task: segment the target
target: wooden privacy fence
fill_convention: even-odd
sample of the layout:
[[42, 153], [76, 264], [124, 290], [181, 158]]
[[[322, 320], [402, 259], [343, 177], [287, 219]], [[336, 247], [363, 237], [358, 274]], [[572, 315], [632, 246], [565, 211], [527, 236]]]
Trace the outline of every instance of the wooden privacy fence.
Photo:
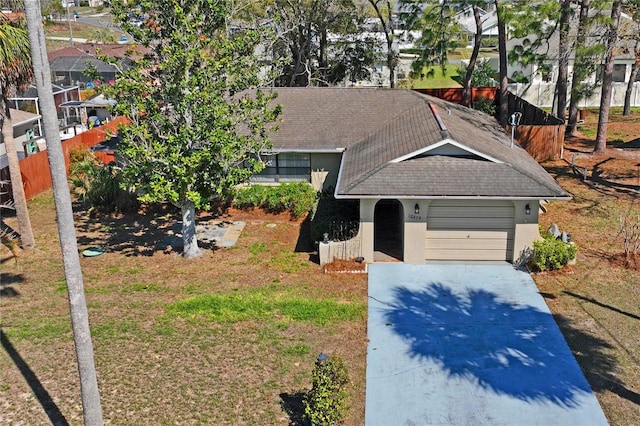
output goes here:
[[[420, 89], [413, 89], [414, 91], [449, 101], [458, 104], [463, 104], [463, 88], [459, 87], [457, 88], [442, 88]], [[497, 95], [498, 87], [471, 87], [471, 101], [472, 105], [478, 98], [485, 98], [493, 101]]]
[[[563, 153], [563, 146], [566, 127], [564, 122], [560, 119], [542, 110], [510, 92], [508, 92], [509, 115], [519, 111], [522, 115], [519, 123], [514, 130], [514, 138], [535, 160], [540, 161], [556, 159], [561, 158]], [[509, 126], [508, 131], [512, 130]]]
[[[563, 146], [566, 127], [563, 121], [533, 105], [518, 96], [508, 91], [508, 113], [510, 117], [515, 111], [522, 114], [519, 124], [514, 128], [514, 138], [536, 161], [541, 161], [561, 158], [563, 153]], [[438, 89], [414, 89], [415, 91], [459, 104], [463, 103], [463, 88], [440, 88]], [[471, 92], [472, 96], [472, 103], [481, 97], [493, 100], [498, 104], [498, 87], [473, 87]], [[508, 125], [505, 130], [510, 133], [512, 128]]]
[[[20, 166], [26, 198], [30, 199], [38, 194], [51, 188], [52, 184], [48, 158], [46, 150], [29, 156], [20, 161]], [[117, 133], [117, 128], [120, 123], [125, 123], [126, 119], [121, 116], [100, 127], [86, 131], [74, 137], [62, 142], [62, 146], [65, 160], [65, 165], [67, 176], [69, 173], [69, 161], [71, 149], [80, 149], [85, 150], [105, 140], [108, 130], [112, 133]], [[96, 152], [96, 156], [103, 162], [109, 162], [112, 158], [109, 154]]]

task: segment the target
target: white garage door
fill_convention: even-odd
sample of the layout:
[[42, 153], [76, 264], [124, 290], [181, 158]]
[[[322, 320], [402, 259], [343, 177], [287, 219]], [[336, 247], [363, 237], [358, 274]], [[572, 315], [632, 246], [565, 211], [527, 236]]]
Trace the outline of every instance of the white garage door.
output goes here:
[[512, 202], [504, 201], [482, 201], [455, 200], [451, 201], [435, 201], [430, 204], [428, 211], [426, 249], [426, 260], [511, 260], [513, 249], [514, 221], [514, 206]]

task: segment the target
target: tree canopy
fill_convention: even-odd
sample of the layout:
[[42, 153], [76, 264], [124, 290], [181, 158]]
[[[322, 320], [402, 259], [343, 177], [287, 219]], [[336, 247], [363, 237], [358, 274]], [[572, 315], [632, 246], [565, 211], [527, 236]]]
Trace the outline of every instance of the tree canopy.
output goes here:
[[260, 86], [259, 65], [254, 53], [261, 36], [261, 31], [248, 29], [230, 35], [226, 30], [226, 3], [218, 0], [192, 0], [179, 3], [169, 0], [141, 0], [134, 5], [145, 18], [143, 25], [139, 27], [129, 22], [127, 14], [133, 4], [117, 1], [112, 6], [113, 12], [126, 32], [149, 51], [135, 60], [133, 67], [123, 72], [111, 86], [103, 86], [103, 93], [117, 101], [114, 112], [129, 118], [131, 125], [120, 127], [118, 152], [124, 160], [122, 175], [125, 185], [139, 193], [142, 201], [168, 201], [182, 209], [184, 257], [194, 257], [200, 255], [195, 232], [195, 208], [208, 208], [211, 197], [223, 194], [263, 167], [259, 153], [269, 147], [269, 123], [274, 123], [281, 108], [272, 106], [271, 101], [276, 95], [269, 90], [246, 90]]

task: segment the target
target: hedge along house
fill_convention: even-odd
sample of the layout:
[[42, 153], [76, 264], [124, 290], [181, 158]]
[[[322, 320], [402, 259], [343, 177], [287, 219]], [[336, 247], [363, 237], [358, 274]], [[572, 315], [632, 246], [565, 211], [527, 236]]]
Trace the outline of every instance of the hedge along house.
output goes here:
[[355, 199], [360, 201], [360, 229], [352, 241], [320, 244], [321, 264], [338, 257], [348, 258], [363, 257], [367, 263], [392, 258], [417, 265], [432, 260], [496, 260], [519, 262], [525, 259], [539, 235], [538, 226], [539, 201], [552, 199], [569, 200], [569, 196], [545, 170], [511, 139], [493, 118], [481, 112], [409, 90], [342, 88], [278, 88], [277, 102], [284, 106], [278, 131], [272, 135], [273, 147], [267, 168], [251, 180], [262, 183], [307, 180], [319, 191], [332, 191], [337, 199]]

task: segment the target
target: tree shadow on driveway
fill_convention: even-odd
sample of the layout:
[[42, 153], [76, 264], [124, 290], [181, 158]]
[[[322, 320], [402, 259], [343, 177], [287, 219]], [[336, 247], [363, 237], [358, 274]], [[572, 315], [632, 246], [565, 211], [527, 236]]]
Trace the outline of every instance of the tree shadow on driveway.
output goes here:
[[[394, 289], [392, 301], [384, 311], [384, 318], [390, 328], [408, 344], [410, 357], [428, 360], [437, 365], [450, 378], [462, 379], [499, 395], [505, 395], [527, 402], [549, 402], [562, 407], [573, 408], [580, 404], [580, 397], [591, 392], [589, 384], [584, 377], [551, 314], [527, 305], [505, 300], [498, 295], [482, 289], [455, 292], [441, 283], [431, 283], [418, 290], [399, 287]], [[611, 346], [605, 341], [573, 329], [573, 339], [580, 337], [591, 356], [597, 357], [598, 376], [614, 377], [615, 359], [605, 352]]]

